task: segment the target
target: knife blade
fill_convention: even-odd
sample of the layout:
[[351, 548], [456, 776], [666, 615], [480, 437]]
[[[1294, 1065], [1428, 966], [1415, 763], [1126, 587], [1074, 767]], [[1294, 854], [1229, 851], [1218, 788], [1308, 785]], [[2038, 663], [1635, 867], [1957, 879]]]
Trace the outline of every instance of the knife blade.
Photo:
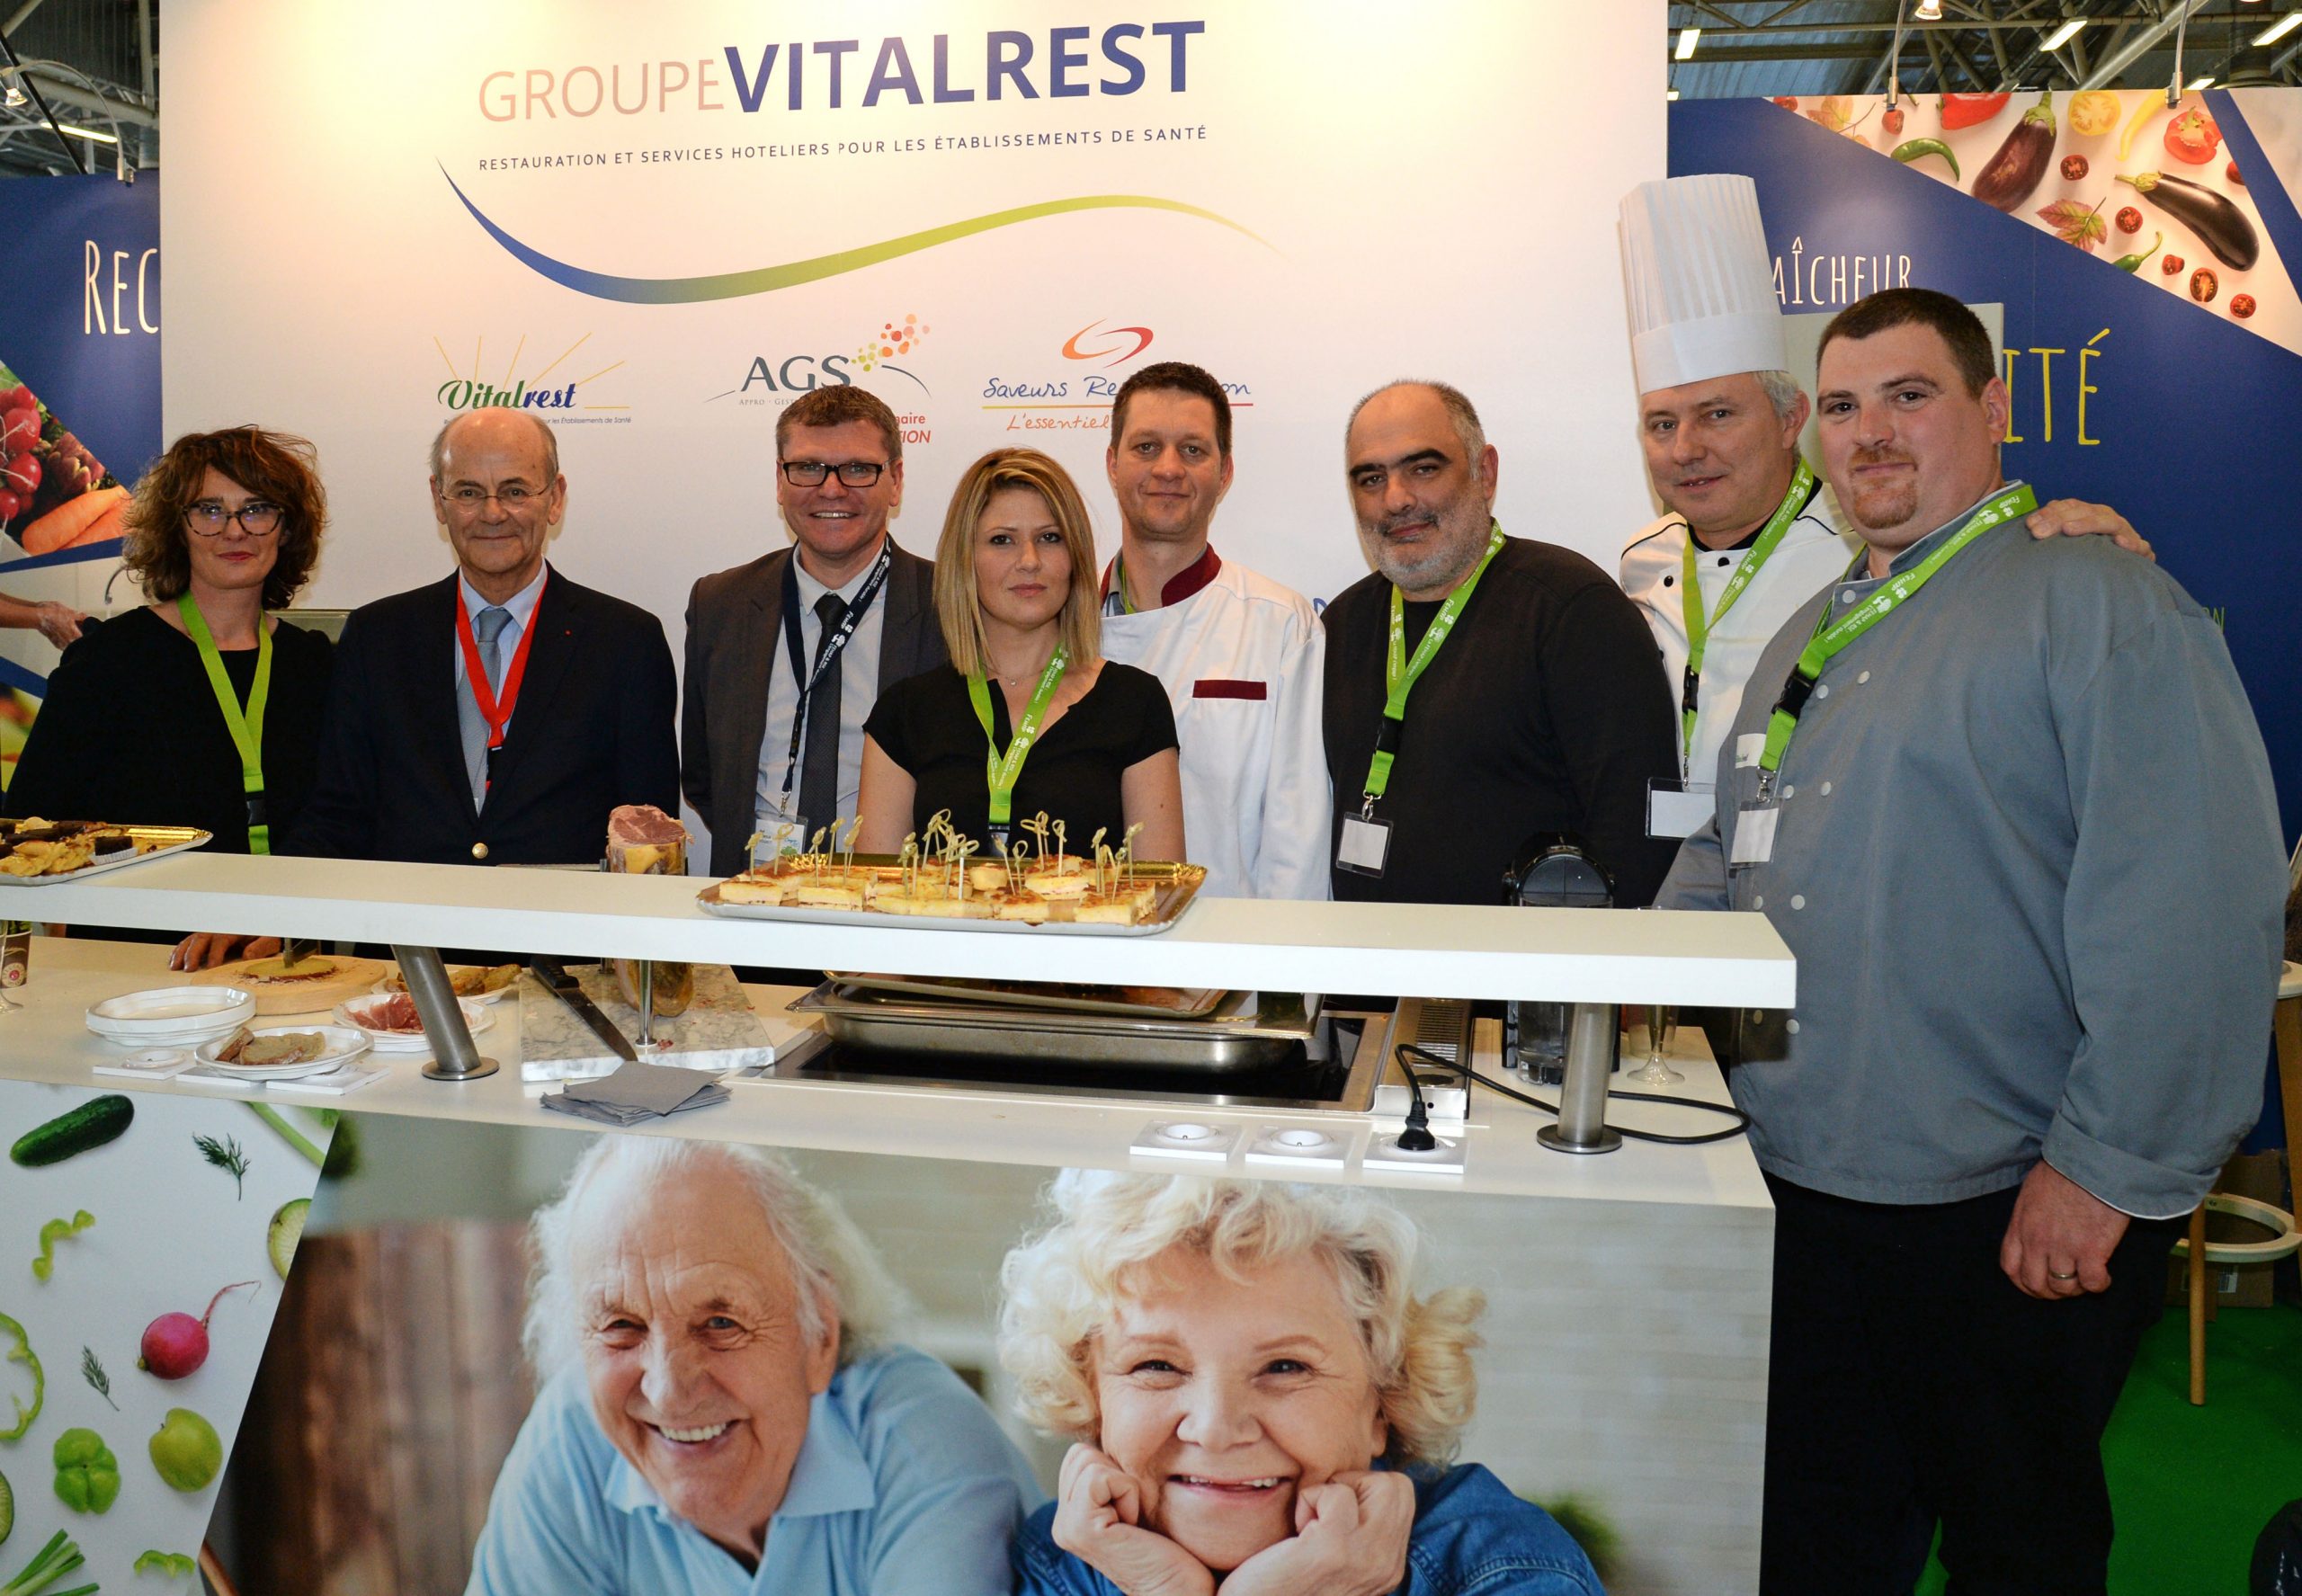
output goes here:
[[623, 1060], [636, 1063], [638, 1057], [633, 1044], [581, 988], [579, 984], [559, 961], [537, 955], [530, 960], [529, 970], [553, 995], [560, 1000]]
[[317, 950], [319, 939], [303, 939], [292, 938], [283, 940], [281, 953], [280, 957], [281, 970], [292, 968], [305, 958]]

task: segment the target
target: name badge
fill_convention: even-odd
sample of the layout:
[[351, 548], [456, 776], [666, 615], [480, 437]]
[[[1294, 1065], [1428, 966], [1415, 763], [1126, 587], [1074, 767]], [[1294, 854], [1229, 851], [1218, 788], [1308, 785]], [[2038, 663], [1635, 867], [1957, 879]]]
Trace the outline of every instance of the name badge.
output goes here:
[[1760, 732], [1738, 735], [1735, 745], [1735, 769], [1755, 769], [1760, 765], [1765, 745], [1765, 733]]
[[1351, 814], [1343, 819], [1335, 861], [1337, 869], [1376, 878], [1383, 876], [1390, 830], [1389, 822]]
[[1762, 864], [1771, 861], [1780, 813], [1779, 807], [1769, 806], [1764, 807], [1743, 807], [1738, 813], [1729, 860], [1730, 866]]
[[1683, 839], [1700, 828], [1715, 812], [1715, 785], [1657, 778], [1647, 782], [1647, 836], [1661, 839]]

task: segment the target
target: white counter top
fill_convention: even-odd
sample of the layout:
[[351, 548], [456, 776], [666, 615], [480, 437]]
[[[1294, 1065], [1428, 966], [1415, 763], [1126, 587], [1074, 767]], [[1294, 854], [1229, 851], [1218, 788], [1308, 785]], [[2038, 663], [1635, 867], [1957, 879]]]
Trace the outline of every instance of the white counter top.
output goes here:
[[[1123, 1099], [781, 1079], [730, 1079], [730, 1103], [656, 1122], [638, 1132], [809, 1148], [1038, 1165], [1221, 1171], [1130, 1154], [1130, 1144], [1149, 1122], [1183, 1119], [1242, 1129], [1242, 1148], [1260, 1126], [1315, 1125], [1346, 1139], [1351, 1155], [1343, 1169], [1290, 1171], [1231, 1157], [1228, 1172], [1412, 1189], [1765, 1210], [1770, 1201], [1746, 1142], [1739, 1137], [1693, 1148], [1628, 1142], [1618, 1153], [1576, 1157], [1539, 1149], [1533, 1135], [1550, 1117], [1482, 1091], [1476, 1095], [1464, 1135], [1470, 1150], [1467, 1173], [1451, 1177], [1367, 1172], [1360, 1164], [1370, 1136], [1397, 1122], [1336, 1110], [1187, 1108]], [[483, 1081], [450, 1085], [424, 1079], [421, 1056], [370, 1056], [389, 1076], [344, 1097], [248, 1089], [186, 1080], [151, 1082], [93, 1074], [93, 1065], [129, 1053], [85, 1030], [87, 1006], [126, 991], [173, 984], [163, 947], [41, 937], [32, 942], [30, 985], [14, 994], [23, 1007], [0, 1016], [0, 1076], [120, 1090], [251, 1098], [370, 1112], [588, 1131], [597, 1128], [543, 1110], [539, 1100], [550, 1087], [520, 1082], [517, 1021], [512, 1012], [476, 1039], [504, 1067]], [[1673, 1092], [1718, 1102], [1725, 1088], [1695, 1027], [1681, 1026], [1673, 1061], [1690, 1079]], [[1718, 1118], [1682, 1109], [1614, 1103], [1610, 1119], [1676, 1135], [1718, 1128]], [[755, 1003], [773, 1034], [789, 1035], [796, 1021], [781, 1009], [789, 989], [753, 988]], [[1490, 1055], [1483, 1071], [1500, 1075]]]
[[703, 878], [239, 856], [191, 852], [71, 884], [0, 886], [0, 918], [180, 932], [197, 930], [548, 953], [574, 951], [758, 966], [881, 970], [906, 974], [1475, 998], [1787, 1007], [1796, 995], [1792, 956], [1763, 915], [1200, 899], [1172, 932], [1136, 939], [932, 930], [891, 920], [887, 928], [734, 921], [709, 916], [694, 901]]

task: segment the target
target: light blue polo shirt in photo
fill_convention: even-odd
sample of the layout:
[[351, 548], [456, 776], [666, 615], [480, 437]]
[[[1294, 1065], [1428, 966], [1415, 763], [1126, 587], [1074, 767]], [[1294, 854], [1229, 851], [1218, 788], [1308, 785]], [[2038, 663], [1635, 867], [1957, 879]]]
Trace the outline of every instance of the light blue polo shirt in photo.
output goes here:
[[1011, 1586], [1009, 1543], [1023, 1519], [1045, 1499], [1028, 1466], [980, 1402], [942, 1363], [899, 1345], [861, 1357], [836, 1373], [826, 1391], [812, 1399], [807, 1427], [782, 1504], [770, 1521], [762, 1564], [755, 1573], [670, 1510], [638, 1471], [617, 1452], [595, 1422], [580, 1366], [555, 1377], [540, 1395], [499, 1475], [466, 1596], [537, 1596], [678, 1592], [701, 1596], [860, 1596], [922, 1591], [943, 1596], [1005, 1596]]

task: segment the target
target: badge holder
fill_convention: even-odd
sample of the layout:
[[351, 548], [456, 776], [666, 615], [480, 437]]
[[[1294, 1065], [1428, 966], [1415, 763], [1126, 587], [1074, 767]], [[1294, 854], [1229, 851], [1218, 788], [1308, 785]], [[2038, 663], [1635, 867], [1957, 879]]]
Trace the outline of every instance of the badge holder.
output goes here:
[[1656, 777], [1647, 782], [1646, 834], [1649, 838], [1682, 840], [1701, 827], [1715, 813], [1716, 784]]

